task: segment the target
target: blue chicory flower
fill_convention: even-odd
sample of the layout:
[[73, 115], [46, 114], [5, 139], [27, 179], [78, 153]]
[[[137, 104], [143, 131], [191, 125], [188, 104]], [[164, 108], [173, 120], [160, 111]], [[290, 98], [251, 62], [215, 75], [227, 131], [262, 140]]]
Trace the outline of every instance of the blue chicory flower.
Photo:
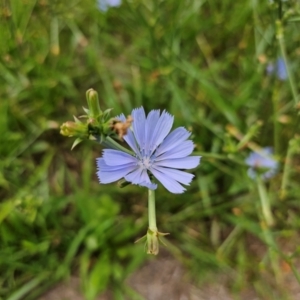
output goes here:
[[287, 79], [288, 77], [288, 75], [286, 65], [283, 59], [284, 58], [278, 58], [276, 62], [276, 64], [272, 63], [269, 63], [266, 68], [267, 74], [272, 75], [272, 74], [276, 74], [277, 78], [283, 81]]
[[245, 161], [248, 166], [250, 167], [247, 172], [249, 177], [253, 179], [255, 179], [260, 173], [261, 178], [264, 180], [270, 179], [272, 177], [277, 173], [278, 167], [278, 162], [272, 158], [273, 153], [273, 149], [270, 147], [266, 147], [261, 150], [262, 151], [256, 152], [252, 152]]
[[110, 7], [116, 7], [120, 6], [122, 1], [120, 0], [97, 0], [97, 5], [98, 9], [102, 11], [102, 12], [106, 12], [109, 8]]
[[[192, 152], [194, 148], [193, 142], [188, 139], [191, 133], [182, 127], [177, 128], [170, 133], [174, 117], [164, 110], [160, 115], [160, 110], [153, 110], [146, 116], [143, 107], [132, 110], [132, 116], [133, 120], [132, 127], [128, 129], [124, 139], [133, 151], [134, 155], [129, 154], [118, 150], [108, 149], [103, 149], [103, 157], [97, 159], [98, 172], [97, 173], [100, 183], [107, 184], [118, 180], [124, 177], [126, 181], [155, 190], [158, 185], [152, 182], [152, 175], [163, 184], [166, 189], [173, 193], [182, 193], [186, 190], [181, 184], [189, 185], [194, 175], [185, 172], [179, 169], [192, 169], [199, 165], [201, 156], [189, 156]], [[122, 113], [118, 118], [124, 123], [126, 119]]]

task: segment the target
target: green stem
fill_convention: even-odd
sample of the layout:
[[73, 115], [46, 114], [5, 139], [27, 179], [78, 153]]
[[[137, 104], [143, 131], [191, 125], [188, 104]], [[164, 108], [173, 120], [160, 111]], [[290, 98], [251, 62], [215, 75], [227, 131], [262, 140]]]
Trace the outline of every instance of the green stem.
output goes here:
[[273, 110], [273, 117], [274, 135], [274, 140], [275, 150], [275, 154], [278, 154], [280, 151], [279, 147], [280, 145], [280, 124], [278, 120], [279, 116], [279, 103], [278, 90], [276, 85], [274, 90], [272, 94]]
[[271, 210], [269, 198], [264, 184], [261, 178], [258, 175], [257, 180], [257, 182], [258, 190], [260, 198], [262, 209], [263, 216], [266, 223], [267, 227], [271, 227], [274, 225], [274, 221]]
[[123, 152], [126, 152], [127, 154], [134, 155], [134, 153], [130, 150], [129, 150], [126, 148], [122, 146], [110, 137], [108, 136], [102, 143], [103, 145], [113, 149], [119, 150]]
[[291, 165], [292, 158], [296, 149], [297, 149], [297, 142], [295, 138], [294, 138], [289, 141], [289, 142], [287, 154], [285, 160], [284, 168], [283, 173], [281, 186], [280, 191], [280, 198], [281, 200], [285, 199], [287, 191], [287, 188], [288, 184], [292, 169], [292, 163]]
[[156, 219], [155, 200], [155, 191], [149, 189], [148, 192], [148, 209], [149, 225], [149, 229], [154, 232], [158, 231], [157, 230]]
[[281, 20], [277, 20], [276, 23], [276, 36], [278, 40], [280, 49], [281, 55], [284, 61], [287, 71], [288, 75], [288, 79], [293, 97], [296, 106], [298, 103], [298, 98], [296, 86], [294, 79], [287, 60], [287, 56], [285, 46], [284, 39], [283, 28]]
[[268, 227], [263, 226], [262, 229], [264, 238], [267, 245], [271, 264], [275, 277], [276, 283], [279, 285], [282, 281], [282, 274], [280, 269], [279, 262], [278, 248], [275, 240], [271, 231]]

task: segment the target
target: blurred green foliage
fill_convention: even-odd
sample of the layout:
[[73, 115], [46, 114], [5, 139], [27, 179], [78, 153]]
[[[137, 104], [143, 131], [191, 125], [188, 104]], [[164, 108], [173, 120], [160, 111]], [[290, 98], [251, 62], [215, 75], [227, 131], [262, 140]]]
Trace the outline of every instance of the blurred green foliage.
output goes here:
[[[71, 152], [72, 140], [59, 136], [59, 125], [74, 115], [81, 115], [86, 89], [93, 88], [99, 92], [102, 109], [114, 107], [114, 114], [129, 114], [132, 108], [143, 105], [147, 111], [156, 108], [166, 109], [175, 116], [175, 126], [184, 126], [192, 131], [197, 153], [201, 153], [203, 158], [193, 183], [184, 195], [174, 196], [159, 188], [157, 194], [157, 210], [159, 229], [172, 234], [167, 241], [169, 251], [188, 267], [196, 282], [204, 281], [211, 272], [224, 270], [230, 274], [229, 288], [237, 294], [250, 285], [261, 299], [285, 299], [287, 293], [281, 273], [283, 262], [298, 276], [293, 264], [299, 252], [295, 241], [299, 227], [299, 129], [298, 104], [300, 50], [298, 41], [300, 13], [299, 1], [208, 1], [202, 0], [168, 1], [128, 0], [104, 13], [98, 10], [95, 1], [3, 0], [0, 5], [0, 275], [0, 299], [34, 299], [57, 282], [75, 273], [80, 275], [83, 293], [88, 300], [111, 287], [117, 300], [126, 295], [137, 297], [124, 283], [125, 278], [139, 266], [145, 258], [142, 245], [132, 243], [146, 231], [146, 190], [132, 186], [120, 190], [114, 185], [99, 185], [96, 176], [95, 158], [101, 156], [101, 146], [91, 143], [83, 143]], [[261, 221], [259, 198], [255, 183], [247, 177], [244, 161], [251, 149], [251, 142], [259, 146], [273, 146], [282, 169], [266, 186], [276, 221], [275, 227], [266, 229]], [[287, 59], [290, 77], [286, 82], [266, 74], [266, 65], [283, 56]], [[287, 241], [291, 250], [288, 254], [284, 247]]]

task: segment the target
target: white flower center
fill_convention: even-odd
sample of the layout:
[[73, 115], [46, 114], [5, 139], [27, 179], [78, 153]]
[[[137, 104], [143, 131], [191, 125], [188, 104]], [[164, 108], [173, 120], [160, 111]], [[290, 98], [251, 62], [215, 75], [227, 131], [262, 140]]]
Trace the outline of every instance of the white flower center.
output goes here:
[[150, 168], [152, 164], [152, 159], [151, 161], [150, 157], [144, 157], [140, 160], [139, 164], [140, 166], [146, 169], [149, 169]]

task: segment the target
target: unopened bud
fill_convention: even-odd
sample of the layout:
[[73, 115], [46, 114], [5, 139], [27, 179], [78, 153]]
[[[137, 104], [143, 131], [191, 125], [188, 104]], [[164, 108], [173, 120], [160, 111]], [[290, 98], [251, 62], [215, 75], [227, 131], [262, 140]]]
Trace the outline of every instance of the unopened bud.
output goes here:
[[87, 89], [86, 96], [87, 100], [90, 114], [90, 117], [95, 118], [97, 118], [102, 115], [102, 111], [101, 111], [98, 97], [98, 93], [94, 90], [93, 89], [89, 89], [88, 91]]
[[63, 123], [60, 128], [60, 134], [62, 134], [64, 136], [71, 137], [76, 136], [74, 137], [87, 138], [88, 136], [88, 131], [87, 126], [86, 124], [69, 121], [68, 121], [64, 123]]

